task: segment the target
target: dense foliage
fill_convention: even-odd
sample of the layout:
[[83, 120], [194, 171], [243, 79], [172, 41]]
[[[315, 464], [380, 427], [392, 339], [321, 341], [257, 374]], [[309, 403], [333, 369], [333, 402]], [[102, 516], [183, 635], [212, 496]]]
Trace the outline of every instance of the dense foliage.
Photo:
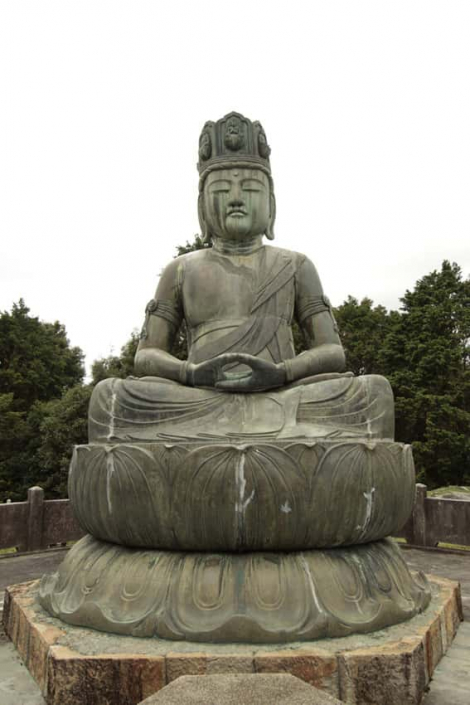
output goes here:
[[58, 397], [68, 388], [82, 381], [84, 375], [83, 352], [77, 347], [71, 348], [69, 344], [64, 326], [59, 323], [43, 323], [37, 318], [29, 315], [29, 310], [21, 298], [18, 304], [14, 304], [11, 312], [0, 313], [0, 394], [13, 394], [12, 402], [15, 411], [27, 411], [35, 401], [46, 401]]
[[[382, 374], [390, 380], [396, 397], [396, 439], [412, 444], [419, 480], [431, 486], [470, 484], [470, 279], [464, 280], [459, 266], [445, 261], [439, 271], [434, 271], [420, 279], [413, 290], [404, 293], [401, 311], [390, 311], [366, 298], [360, 302], [351, 296], [334, 311], [347, 357], [347, 367], [357, 375]], [[48, 498], [66, 496], [67, 472], [73, 445], [87, 441], [87, 408], [93, 385], [108, 377], [125, 377], [131, 374], [139, 335], [134, 332], [118, 354], [94, 362], [91, 384], [83, 384], [83, 354], [80, 349], [70, 347], [64, 326], [58, 323], [44, 323], [32, 316], [21, 299], [11, 310], [0, 314], [0, 501], [25, 499], [27, 487], [38, 484], [46, 489]], [[182, 360], [187, 354], [186, 336], [183, 328], [178, 334], [173, 353]], [[194, 242], [178, 248], [178, 255], [205, 247], [199, 237]], [[297, 354], [305, 348], [300, 328], [294, 326], [294, 341]]]
[[392, 384], [396, 397], [397, 439], [412, 443], [419, 478], [431, 486], [470, 483], [470, 280], [463, 280], [459, 266], [445, 261], [440, 271], [432, 272], [418, 281], [413, 292], [407, 291], [402, 299], [402, 313], [395, 322], [381, 349], [382, 366]]
[[462, 280], [461, 268], [444, 260], [440, 271], [433, 271], [418, 281], [413, 291], [407, 291], [401, 301], [401, 312], [388, 312], [381, 305], [374, 308], [370, 300], [365, 299], [360, 303], [351, 298], [335, 311], [347, 357], [348, 368], [359, 374], [382, 374], [390, 380], [396, 398], [396, 440], [413, 444], [418, 479], [432, 487], [449, 484], [470, 484], [470, 279]]
[[79, 348], [70, 346], [64, 326], [59, 323], [45, 323], [31, 315], [24, 301], [13, 305], [11, 312], [1, 312], [0, 317], [0, 501], [7, 499], [24, 499], [26, 489], [37, 481], [39, 464], [39, 450], [42, 440], [42, 432], [37, 418], [42, 416], [41, 407], [45, 407], [53, 400], [57, 400], [70, 389], [81, 384], [84, 376], [83, 353]]

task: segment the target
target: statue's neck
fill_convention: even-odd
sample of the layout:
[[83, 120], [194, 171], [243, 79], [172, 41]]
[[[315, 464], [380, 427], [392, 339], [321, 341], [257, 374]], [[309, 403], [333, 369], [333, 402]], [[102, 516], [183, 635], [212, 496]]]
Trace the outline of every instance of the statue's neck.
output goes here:
[[255, 235], [241, 240], [237, 239], [227, 239], [214, 236], [212, 238], [212, 245], [214, 250], [220, 254], [229, 255], [248, 255], [257, 251], [263, 246], [262, 235]]

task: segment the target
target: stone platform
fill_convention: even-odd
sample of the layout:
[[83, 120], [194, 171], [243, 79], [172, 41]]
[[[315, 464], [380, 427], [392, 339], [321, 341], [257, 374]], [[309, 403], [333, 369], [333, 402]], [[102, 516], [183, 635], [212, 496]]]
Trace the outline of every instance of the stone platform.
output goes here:
[[433, 596], [430, 606], [421, 614], [404, 623], [370, 634], [285, 645], [200, 644], [110, 635], [67, 625], [47, 615], [37, 603], [38, 581], [7, 588], [4, 616], [5, 629], [31, 673], [38, 683], [49, 705], [135, 705], [180, 676], [228, 673], [290, 673], [350, 705], [418, 705], [437, 664], [450, 645], [462, 616], [459, 584], [429, 575]]

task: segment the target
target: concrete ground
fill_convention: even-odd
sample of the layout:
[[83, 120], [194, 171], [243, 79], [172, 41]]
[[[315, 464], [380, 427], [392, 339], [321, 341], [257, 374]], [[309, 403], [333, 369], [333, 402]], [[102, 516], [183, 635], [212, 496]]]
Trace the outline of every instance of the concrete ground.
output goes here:
[[414, 549], [404, 549], [404, 555], [410, 568], [461, 582], [463, 612], [465, 621], [461, 624], [451, 647], [438, 665], [430, 685], [430, 689], [423, 701], [423, 705], [470, 705], [470, 552], [466, 555], [440, 551], [426, 551]]
[[[2, 623], [0, 625], [0, 705], [44, 705], [45, 701], [42, 696], [39, 688], [18, 656], [16, 651], [4, 632]], [[16, 556], [8, 554], [0, 558], [0, 612], [3, 605], [3, 596], [4, 590], [8, 585], [36, 579], [48, 572], [53, 572], [62, 561], [65, 556], [64, 550], [58, 550]]]
[[[452, 646], [437, 667], [428, 693], [423, 701], [423, 705], [470, 705], [470, 555], [445, 552], [404, 549], [404, 556], [411, 568], [461, 582], [465, 623], [461, 625]], [[0, 705], [46, 705], [38, 687], [20, 660], [0, 626]], [[0, 596], [7, 585], [23, 582], [41, 577], [43, 573], [52, 572], [64, 558], [64, 550], [58, 550], [49, 552], [0, 558]]]

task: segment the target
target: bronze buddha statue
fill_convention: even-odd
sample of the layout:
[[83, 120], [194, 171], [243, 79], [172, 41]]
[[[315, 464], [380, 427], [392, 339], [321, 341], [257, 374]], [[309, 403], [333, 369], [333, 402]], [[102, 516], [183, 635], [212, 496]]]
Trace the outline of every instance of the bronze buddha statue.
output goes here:
[[[154, 297], [147, 305], [142, 337], [135, 360], [135, 373], [143, 379], [105, 380], [95, 389], [90, 409], [90, 441], [155, 440], [159, 438], [238, 437], [353, 437], [394, 439], [393, 394], [386, 379], [375, 376], [354, 379], [351, 374], [341, 375], [344, 365], [344, 354], [330, 304], [324, 293], [315, 266], [305, 255], [264, 244], [263, 237], [274, 239], [275, 199], [266, 136], [260, 125], [234, 113], [218, 122], [206, 124], [201, 135], [199, 217], [204, 239], [211, 242], [213, 247], [182, 255], [171, 262], [163, 271]], [[183, 321], [188, 331], [188, 360], [183, 362], [170, 355], [174, 340]], [[296, 319], [308, 344], [308, 350], [295, 356], [291, 325]]]
[[[89, 535], [74, 546], [56, 574], [42, 578], [39, 600], [50, 613], [70, 623], [122, 634], [197, 641], [286, 642], [369, 632], [403, 621], [425, 608], [431, 597], [424, 577], [412, 577], [396, 545], [386, 538], [401, 528], [411, 512], [415, 480], [411, 447], [394, 442], [394, 400], [388, 381], [379, 376], [356, 377], [343, 372], [344, 354], [330, 305], [313, 263], [304, 255], [264, 244], [263, 237], [273, 240], [275, 202], [267, 139], [261, 125], [233, 112], [218, 121], [205, 123], [199, 142], [199, 215], [203, 236], [213, 246], [175, 258], [162, 273], [155, 296], [147, 306], [144, 326], [135, 361], [136, 378], [103, 380], [94, 390], [89, 409], [89, 444], [75, 447], [69, 478], [69, 493], [77, 518]], [[182, 322], [188, 330], [188, 360], [180, 361], [170, 353]], [[297, 320], [309, 348], [295, 356], [291, 325]]]

